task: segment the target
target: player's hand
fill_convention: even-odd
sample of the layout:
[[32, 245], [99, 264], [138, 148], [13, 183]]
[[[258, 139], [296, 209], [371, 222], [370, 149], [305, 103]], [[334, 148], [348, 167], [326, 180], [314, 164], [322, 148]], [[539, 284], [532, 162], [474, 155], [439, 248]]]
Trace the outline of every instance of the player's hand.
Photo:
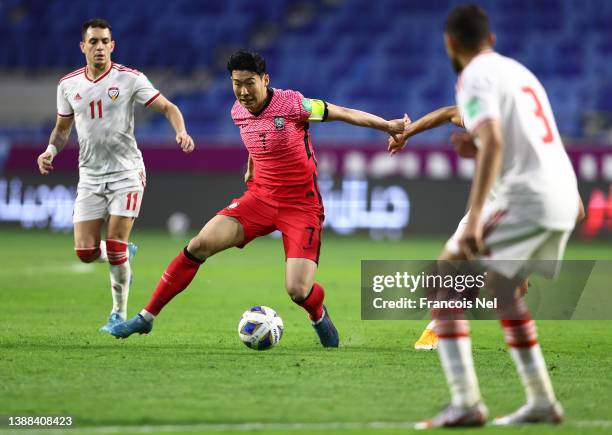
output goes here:
[[396, 119], [388, 121], [387, 122], [386, 132], [392, 137], [399, 141], [400, 137], [404, 132], [406, 128], [409, 124], [410, 120], [407, 114], [404, 114], [404, 117], [400, 119]]
[[390, 121], [392, 123], [401, 122], [402, 129], [401, 133], [396, 133], [394, 134], [390, 132], [390, 136], [388, 140], [388, 151], [392, 156], [404, 148], [410, 135], [409, 128], [411, 121], [407, 114], [405, 114], [403, 119]]
[[46, 175], [53, 170], [52, 162], [54, 157], [52, 153], [47, 150], [38, 156], [37, 161], [38, 166], [39, 170], [42, 175]]
[[184, 131], [179, 133], [176, 136], [176, 141], [179, 145], [184, 153], [191, 153], [194, 149], [195, 147], [193, 139], [185, 132]]
[[459, 246], [461, 251], [468, 260], [472, 260], [476, 256], [484, 254], [485, 250], [482, 231], [483, 230], [482, 226], [479, 222], [479, 217], [469, 217], [468, 221], [461, 237], [459, 240]]
[[458, 155], [465, 158], [474, 158], [477, 153], [477, 148], [473, 141], [471, 134], [466, 131], [456, 131], [451, 134], [450, 139]]

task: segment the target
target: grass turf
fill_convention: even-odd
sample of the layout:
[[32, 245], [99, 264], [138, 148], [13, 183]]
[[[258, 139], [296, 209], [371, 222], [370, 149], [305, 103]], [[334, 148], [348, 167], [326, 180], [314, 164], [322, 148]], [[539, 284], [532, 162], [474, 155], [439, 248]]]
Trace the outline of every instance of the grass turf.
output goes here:
[[[399, 242], [376, 242], [361, 238], [326, 238], [318, 278], [327, 290], [327, 304], [341, 335], [341, 349], [322, 350], [300, 307], [293, 305], [283, 291], [284, 261], [281, 241], [268, 238], [258, 240], [243, 251], [231, 250], [208, 260], [188, 290], [177, 297], [157, 320], [153, 334], [119, 341], [97, 331], [111, 308], [106, 265], [81, 265], [73, 254], [71, 235], [38, 231], [0, 232], [0, 255], [0, 415], [73, 415], [79, 427], [144, 425], [259, 422], [280, 423], [353, 423], [418, 421], [435, 413], [449, 398], [436, 353], [412, 351], [412, 345], [426, 321], [360, 321], [360, 259], [434, 259], [443, 245], [444, 238], [408, 237]], [[608, 372], [612, 364], [610, 322], [569, 322], [539, 321], [540, 338], [557, 392], [566, 409], [568, 422], [564, 427], [525, 428], [520, 433], [576, 433], [580, 421], [611, 421], [612, 379]], [[522, 403], [523, 393], [496, 322], [473, 322], [475, 360], [483, 394], [493, 415], [511, 411]], [[171, 239], [163, 234], [136, 232], [133, 239], [141, 248], [133, 263], [135, 278], [130, 297], [130, 316], [145, 304], [166, 265], [184, 245], [184, 240]], [[241, 345], [235, 329], [242, 311], [258, 303], [274, 307], [285, 320], [286, 333], [281, 344], [270, 352], [255, 352]], [[567, 259], [612, 258], [610, 244], [570, 242]], [[291, 428], [290, 433], [388, 434], [408, 431], [401, 429], [341, 428]], [[580, 433], [604, 433], [612, 427], [580, 427]], [[289, 433], [285, 427], [262, 429], [261, 433]], [[513, 429], [490, 429], [486, 432], [514, 433]], [[229, 428], [221, 433], [245, 433]]]

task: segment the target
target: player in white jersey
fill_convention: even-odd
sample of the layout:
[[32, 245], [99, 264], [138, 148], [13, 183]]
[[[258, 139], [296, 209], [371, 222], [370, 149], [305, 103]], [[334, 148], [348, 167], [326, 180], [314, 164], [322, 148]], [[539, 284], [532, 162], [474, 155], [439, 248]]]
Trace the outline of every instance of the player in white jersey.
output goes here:
[[[464, 128], [462, 117], [457, 106], [450, 106], [437, 109], [425, 115], [408, 125], [398, 140], [390, 136], [388, 150], [392, 156], [404, 148], [409, 138], [422, 132], [436, 128], [442, 125], [451, 123], [460, 128]], [[468, 213], [460, 221], [455, 231], [447, 242], [439, 259], [443, 261], [452, 261], [457, 259], [461, 254], [459, 243], [460, 238], [468, 220]], [[458, 155], [464, 158], [474, 158], [478, 152], [470, 134], [463, 130], [451, 133], [451, 140]], [[414, 344], [415, 350], [437, 350], [438, 338], [434, 330], [435, 321], [431, 320]], [[526, 294], [529, 284], [527, 278], [519, 284], [517, 291], [522, 295]], [[585, 217], [585, 210], [581, 199], [579, 199], [579, 209], [576, 224]], [[495, 198], [495, 193], [493, 188], [486, 201], [492, 203]]]
[[[152, 85], [145, 75], [136, 70], [111, 62], [111, 55], [115, 45], [109, 23], [101, 19], [90, 19], [83, 24], [80, 47], [86, 59], [86, 66], [63, 77], [57, 87], [57, 120], [47, 148], [38, 158], [39, 171], [45, 176], [53, 169], [52, 162], [68, 141], [73, 124], [76, 125], [79, 147], [79, 180], [73, 216], [75, 251], [80, 260], [86, 263], [96, 261], [109, 262], [113, 306], [107, 323], [100, 330], [108, 333], [111, 327], [125, 320], [131, 275], [129, 258], [135, 250], [133, 245], [128, 243], [134, 220], [139, 214], [146, 182], [144, 163], [134, 136], [134, 104], [141, 104], [165, 115], [176, 132], [176, 141], [184, 152], [189, 153], [194, 149], [193, 140], [187, 133], [181, 112]], [[101, 230], [107, 221], [106, 240], [101, 242]]]
[[[538, 80], [522, 64], [491, 51], [495, 37], [490, 33], [487, 16], [479, 6], [470, 5], [455, 8], [446, 21], [445, 42], [450, 60], [460, 76], [457, 85], [457, 101], [463, 122], [478, 149], [476, 169], [469, 201], [469, 213], [458, 242], [461, 258], [482, 260], [488, 271], [486, 287], [503, 301], [500, 312], [506, 340], [526, 393], [527, 403], [512, 414], [495, 420], [494, 424], [505, 425], [543, 422], [560, 423], [564, 413], [555, 396], [538, 341], [535, 325], [523, 300], [515, 291], [518, 284], [533, 271], [554, 276], [557, 267], [539, 267], [544, 264], [533, 260], [557, 260], [562, 257], [567, 240], [579, 213], [579, 198], [575, 174], [562, 144], [546, 94]], [[488, 412], [482, 401], [473, 362], [468, 324], [462, 312], [440, 309], [435, 314], [439, 354], [451, 393], [451, 404], [437, 416], [418, 425], [422, 428], [484, 425]], [[486, 201], [495, 183], [496, 197], [491, 201]]]

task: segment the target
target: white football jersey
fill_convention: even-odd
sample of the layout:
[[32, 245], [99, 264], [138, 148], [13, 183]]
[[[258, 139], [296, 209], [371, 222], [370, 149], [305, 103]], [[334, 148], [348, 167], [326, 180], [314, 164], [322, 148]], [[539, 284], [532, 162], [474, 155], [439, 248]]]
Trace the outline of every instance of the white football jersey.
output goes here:
[[154, 88], [146, 76], [138, 71], [113, 62], [106, 73], [94, 80], [88, 76], [86, 66], [63, 77], [58, 84], [57, 93], [57, 112], [59, 116], [68, 117], [74, 116], [80, 150], [79, 155], [79, 173], [81, 181], [89, 183], [102, 183], [116, 181], [128, 177], [135, 171], [144, 171], [144, 163], [134, 136], [134, 102], [147, 106], [160, 96], [160, 92]]
[[538, 223], [544, 228], [568, 230], [574, 227], [578, 209], [578, 193], [576, 176], [560, 137], [546, 92], [536, 77], [525, 67], [516, 61], [490, 50], [477, 55], [466, 67], [457, 81], [456, 98], [465, 126], [470, 132], [474, 132], [484, 121], [492, 119], [499, 121], [503, 138], [503, 160], [501, 172], [495, 186], [496, 200], [502, 200], [525, 220]]

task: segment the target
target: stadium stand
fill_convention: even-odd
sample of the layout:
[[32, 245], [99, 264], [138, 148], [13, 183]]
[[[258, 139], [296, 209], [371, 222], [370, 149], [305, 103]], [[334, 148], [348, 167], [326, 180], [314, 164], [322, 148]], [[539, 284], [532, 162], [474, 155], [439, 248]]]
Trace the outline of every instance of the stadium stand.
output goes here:
[[[216, 1], [110, 0], [100, 3], [65, 0], [5, 0], [0, 3], [0, 32], [3, 48], [0, 52], [0, 68], [5, 86], [10, 87], [15, 95], [23, 95], [21, 106], [26, 110], [33, 105], [25, 88], [28, 82], [16, 74], [36, 74], [37, 81], [53, 89], [60, 75], [84, 64], [77, 45], [80, 25], [87, 17], [102, 16], [112, 23], [117, 44], [114, 60], [144, 70], [183, 109], [192, 134], [221, 141], [236, 139], [236, 131], [228, 115], [233, 99], [224, 65], [228, 53], [239, 46], [259, 50], [267, 58], [273, 86], [300, 90], [303, 94], [370, 111], [388, 117], [399, 117], [405, 112], [416, 117], [435, 107], [453, 104], [455, 75], [446, 59], [441, 34], [445, 13], [457, 0], [347, 0], [343, 1], [235, 0]], [[601, 129], [592, 128], [592, 116], [604, 126], [612, 107], [612, 2], [601, 0], [490, 0], [478, 2], [488, 10], [498, 38], [497, 50], [524, 62], [543, 82], [548, 91], [562, 134], [570, 138], [601, 135]], [[53, 115], [54, 91], [32, 116], [2, 114], [1, 131], [10, 135], [20, 131], [47, 131]], [[348, 136], [357, 141], [376, 137], [376, 132], [342, 125], [331, 125], [317, 131], [318, 138], [333, 141]], [[149, 116], [148, 120], [140, 125], [140, 134], [153, 136], [167, 132], [167, 124], [158, 116]], [[427, 134], [424, 139], [438, 142], [446, 139], [449, 130], [440, 129]], [[440, 31], [440, 38], [430, 38], [433, 28]], [[44, 95], [44, 91], [37, 89], [36, 96]]]

